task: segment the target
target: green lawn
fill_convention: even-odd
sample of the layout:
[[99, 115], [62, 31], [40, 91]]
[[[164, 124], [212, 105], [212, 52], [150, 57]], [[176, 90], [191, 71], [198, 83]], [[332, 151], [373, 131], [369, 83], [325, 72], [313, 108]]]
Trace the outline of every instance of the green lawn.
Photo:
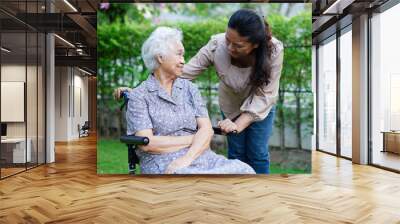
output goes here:
[[[97, 174], [128, 174], [128, 159], [127, 146], [119, 142], [119, 140], [110, 140], [100, 139], [97, 143]], [[289, 174], [299, 174], [310, 173], [310, 171], [297, 169], [282, 169], [279, 164], [270, 164], [270, 170], [271, 174], [282, 174], [280, 173]], [[219, 150], [220, 152], [224, 151], [222, 154], [226, 155], [226, 150]], [[139, 169], [136, 169], [139, 171], [136, 173], [140, 173]]]
[[97, 141], [97, 174], [128, 174], [128, 159], [127, 146], [118, 140], [109, 140], [101, 139]]

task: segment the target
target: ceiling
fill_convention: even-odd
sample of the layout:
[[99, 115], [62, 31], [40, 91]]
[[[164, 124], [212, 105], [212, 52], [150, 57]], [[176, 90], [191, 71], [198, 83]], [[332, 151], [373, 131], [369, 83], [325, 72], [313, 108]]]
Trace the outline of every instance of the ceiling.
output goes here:
[[345, 27], [351, 23], [353, 18], [358, 16], [364, 13], [372, 12], [387, 2], [389, 0], [313, 0], [312, 15], [313, 15], [312, 22], [313, 22], [312, 27], [313, 43], [315, 44], [328, 37], [335, 33], [337, 29], [341, 29]]
[[[28, 58], [36, 54], [37, 48], [36, 39], [32, 40], [33, 36], [29, 32], [39, 33], [48, 32], [56, 33], [55, 42], [56, 66], [78, 66], [88, 71], [94, 75], [97, 70], [96, 66], [97, 48], [97, 35], [96, 30], [97, 22], [96, 9], [101, 0], [0, 0], [0, 21], [2, 33], [2, 45], [13, 50], [6, 56], [11, 60], [24, 57], [20, 57], [28, 54]], [[27, 40], [29, 45], [25, 45], [25, 35], [19, 34], [28, 31]], [[39, 44], [39, 49], [43, 46]]]
[[[79, 66], [96, 74], [97, 39], [96, 27], [97, 23], [96, 10], [101, 0], [47, 0], [47, 5], [45, 0], [0, 0], [0, 18], [2, 31], [12, 33], [25, 32], [26, 29], [33, 31], [48, 32], [55, 32], [60, 38], [55, 38], [56, 65], [65, 66]], [[352, 18], [360, 14], [376, 9], [389, 0], [312, 0], [313, 23], [312, 26], [313, 43], [315, 44], [335, 33], [337, 29], [351, 24]], [[15, 42], [8, 46], [19, 50], [23, 56], [25, 54], [23, 46], [25, 40], [21, 40], [10, 33], [3, 38], [10, 39], [4, 41], [11, 42]], [[28, 44], [27, 53], [34, 52], [35, 45]], [[294, 0], [288, 2], [310, 2], [306, 1]], [[278, 0], [272, 0], [271, 2], [281, 2]], [[116, 0], [111, 1], [112, 2], [120, 2]], [[51, 9], [52, 13], [48, 13]]]

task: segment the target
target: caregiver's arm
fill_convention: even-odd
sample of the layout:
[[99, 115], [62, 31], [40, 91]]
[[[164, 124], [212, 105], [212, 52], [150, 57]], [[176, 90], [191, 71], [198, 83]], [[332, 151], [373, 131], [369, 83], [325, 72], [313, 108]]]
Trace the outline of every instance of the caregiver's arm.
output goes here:
[[241, 132], [251, 124], [254, 120], [253, 116], [251, 114], [244, 112], [245, 113], [241, 113], [241, 115], [236, 119], [234, 123], [235, 123], [237, 127], [236, 130], [239, 134]]
[[172, 152], [177, 151], [183, 148], [188, 147], [191, 145], [194, 137], [194, 135], [182, 136], [154, 136], [152, 130], [150, 129], [144, 129], [146, 130], [137, 131], [134, 136], [138, 136], [145, 137], [149, 138], [149, 144], [144, 146], [144, 145], [139, 146], [143, 151], [156, 154], [163, 153]]
[[214, 53], [217, 46], [217, 41], [214, 36], [212, 36], [209, 42], [199, 50], [195, 56], [190, 59], [188, 63], [185, 64], [183, 69], [183, 73], [181, 76], [182, 78], [191, 80], [194, 79], [205, 70], [212, 64], [213, 64]]
[[266, 118], [272, 108], [276, 103], [278, 98], [279, 92], [279, 83], [281, 75], [283, 60], [283, 45], [280, 43], [276, 45], [277, 51], [273, 56], [271, 62], [271, 76], [269, 80], [269, 84], [262, 87], [261, 94], [257, 94], [252, 97], [250, 96], [245, 100], [240, 109], [242, 113], [238, 119], [234, 122], [236, 123], [238, 132], [242, 131], [247, 127], [253, 122], [262, 120]]
[[121, 92], [125, 91], [129, 92], [133, 90], [132, 89], [128, 87], [119, 87], [115, 89], [114, 88], [113, 95], [114, 99], [116, 100], [120, 100], [121, 98]]
[[198, 130], [196, 134], [194, 136], [193, 141], [186, 155], [187, 156], [193, 161], [207, 149], [208, 149], [213, 135], [214, 133], [212, 127], [211, 122], [209, 118], [202, 118], [200, 117], [195, 120], [197, 120]]

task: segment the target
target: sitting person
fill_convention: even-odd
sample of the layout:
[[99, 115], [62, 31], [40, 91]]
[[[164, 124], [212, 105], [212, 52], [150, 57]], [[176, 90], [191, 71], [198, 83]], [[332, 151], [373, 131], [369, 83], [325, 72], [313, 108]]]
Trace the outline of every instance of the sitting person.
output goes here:
[[182, 44], [182, 34], [179, 30], [167, 27], [158, 27], [142, 45], [142, 57], [146, 66], [151, 72], [149, 78], [128, 94], [129, 101], [126, 115], [127, 123], [127, 134], [148, 137], [150, 142], [147, 146], [139, 146], [136, 152], [140, 160], [141, 173], [146, 174], [255, 174], [254, 170], [248, 165], [236, 159], [230, 160], [221, 155], [218, 155], [209, 148], [210, 142], [213, 135], [213, 131], [206, 107], [196, 86], [187, 80], [179, 78], [182, 73], [184, 62], [184, 48]]

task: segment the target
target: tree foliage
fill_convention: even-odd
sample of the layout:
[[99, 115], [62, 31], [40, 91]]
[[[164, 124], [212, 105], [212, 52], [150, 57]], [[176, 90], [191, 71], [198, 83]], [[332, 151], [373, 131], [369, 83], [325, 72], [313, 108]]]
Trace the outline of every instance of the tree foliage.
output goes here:
[[[134, 87], [147, 78], [148, 74], [141, 59], [140, 54], [142, 44], [156, 26], [146, 21], [143, 16], [143, 22], [136, 22], [129, 20], [117, 19], [111, 20], [107, 18], [107, 22], [98, 23], [98, 67], [99, 71], [98, 82], [98, 103], [99, 130], [101, 136], [109, 136], [118, 135], [123, 131], [124, 123], [122, 116], [118, 111], [119, 103], [112, 99], [112, 93], [115, 88], [121, 86]], [[306, 12], [290, 18], [277, 14], [269, 14], [267, 19], [272, 29], [273, 35], [284, 43], [285, 48], [284, 55], [284, 62], [280, 85], [280, 98], [278, 104], [278, 116], [275, 124], [284, 131], [285, 126], [295, 128], [299, 132], [305, 129], [307, 133], [296, 133], [300, 138], [305, 135], [310, 134], [313, 126], [313, 100], [311, 92], [311, 12]], [[156, 24], [177, 27], [183, 31], [184, 37], [185, 57], [187, 61], [196, 54], [199, 49], [207, 43], [212, 35], [226, 31], [227, 19], [208, 19], [190, 23]], [[217, 93], [216, 89], [218, 81], [214, 68], [210, 68], [195, 81], [202, 88], [202, 93], [207, 99], [211, 116], [219, 116], [219, 107], [214, 101]], [[135, 13], [141, 14], [140, 9], [130, 10], [131, 15]], [[205, 5], [205, 10], [210, 6]], [[299, 125], [304, 127], [298, 129]]]

